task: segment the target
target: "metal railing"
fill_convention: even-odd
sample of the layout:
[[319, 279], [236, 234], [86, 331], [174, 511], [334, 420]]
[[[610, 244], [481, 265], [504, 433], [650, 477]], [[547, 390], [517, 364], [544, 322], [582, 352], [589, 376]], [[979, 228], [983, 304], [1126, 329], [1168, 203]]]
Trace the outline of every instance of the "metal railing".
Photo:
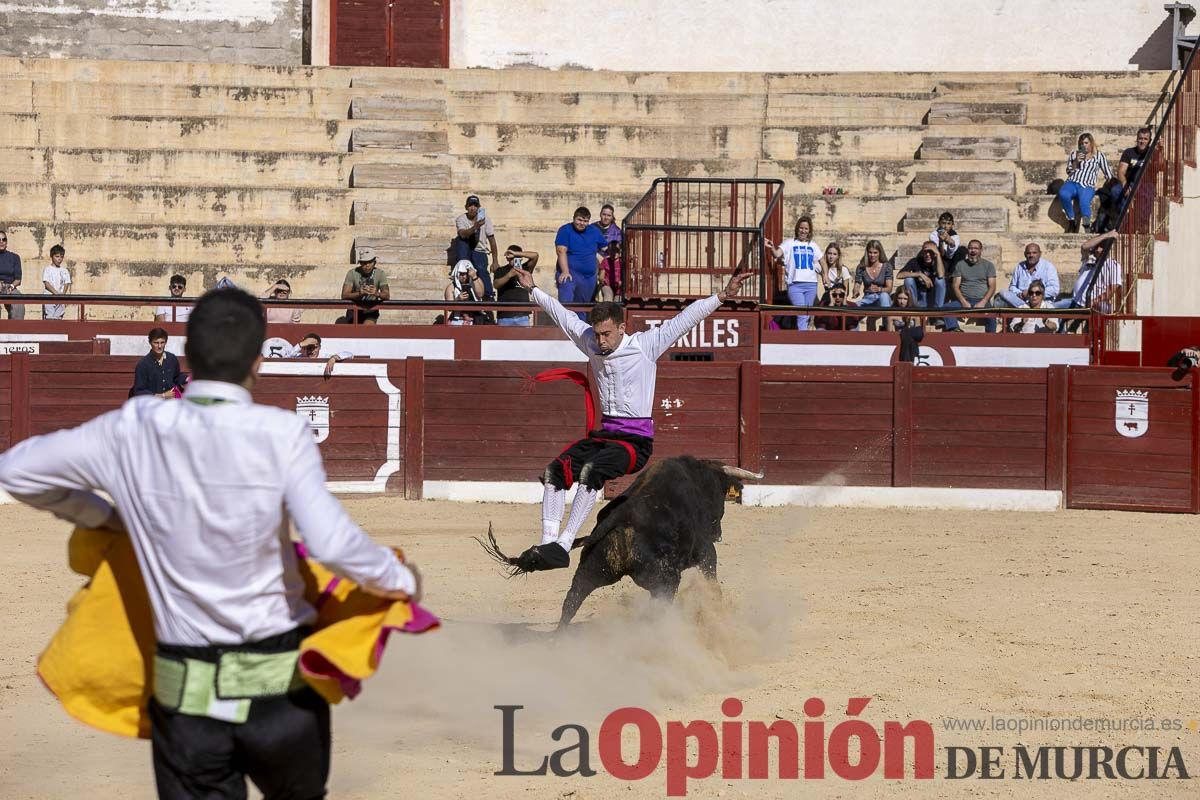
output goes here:
[[655, 179], [648, 191], [622, 220], [626, 298], [642, 300], [682, 299], [708, 296], [720, 289], [733, 271], [751, 271], [755, 277], [744, 284], [737, 299], [764, 302], [773, 297], [773, 276], [763, 239], [781, 239], [783, 206], [782, 199], [783, 181], [777, 179], [663, 178]]

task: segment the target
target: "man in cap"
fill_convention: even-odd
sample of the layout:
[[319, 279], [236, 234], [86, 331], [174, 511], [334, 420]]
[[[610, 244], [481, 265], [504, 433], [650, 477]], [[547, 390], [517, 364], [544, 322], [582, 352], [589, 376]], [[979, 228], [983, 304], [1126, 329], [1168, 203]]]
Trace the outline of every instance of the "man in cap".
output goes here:
[[483, 282], [485, 299], [494, 299], [492, 279], [488, 269], [488, 256], [490, 252], [492, 265], [499, 264], [498, 247], [496, 240], [493, 221], [481, 206], [479, 197], [471, 194], [465, 200], [465, 213], [458, 216], [455, 221], [457, 236], [452, 245], [452, 258], [455, 263], [462, 260], [471, 261], [479, 278]]
[[377, 324], [380, 314], [377, 306], [381, 301], [390, 300], [390, 289], [385, 273], [377, 268], [377, 254], [372, 247], [357, 248], [358, 266], [348, 271], [343, 284], [341, 298], [353, 302], [356, 308], [351, 311], [352, 321], [361, 324]]

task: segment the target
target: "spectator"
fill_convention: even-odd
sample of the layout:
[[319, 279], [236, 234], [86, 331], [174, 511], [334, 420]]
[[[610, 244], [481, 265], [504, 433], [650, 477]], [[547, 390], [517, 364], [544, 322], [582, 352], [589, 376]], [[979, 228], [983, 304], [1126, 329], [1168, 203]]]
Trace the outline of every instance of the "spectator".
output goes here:
[[1025, 259], [1015, 267], [1008, 289], [999, 292], [994, 299], [993, 305], [1020, 308], [1028, 307], [1028, 290], [1035, 280], [1041, 283], [1045, 297], [1051, 300], [1056, 299], [1059, 292], [1059, 282], [1056, 269], [1052, 263], [1041, 257], [1041, 247], [1035, 243], [1028, 243], [1025, 248]]
[[[890, 307], [890, 294], [893, 288], [893, 265], [885, 259], [883, 245], [879, 240], [872, 239], [867, 242], [865, 252], [855, 272], [855, 285], [860, 296], [857, 302], [857, 308], [876, 306], [886, 309]], [[873, 331], [876, 327], [874, 319], [868, 319], [868, 329]]]
[[[293, 347], [282, 355], [283, 358], [298, 358], [315, 359], [324, 357], [322, 350], [322, 338], [315, 332], [306, 333], [304, 338]], [[327, 358], [326, 365], [323, 375], [327, 379], [331, 377], [336, 363], [354, 358], [353, 354], [348, 351], [340, 351]]]
[[499, 261], [493, 221], [481, 206], [479, 196], [471, 195], [466, 198], [465, 213], [458, 216], [455, 221], [457, 235], [452, 247], [452, 258], [456, 264], [463, 259], [471, 261], [484, 287], [483, 298], [494, 299], [494, 294], [491, 275], [489, 271], [488, 256], [490, 252], [492, 264], [498, 265]]
[[176, 396], [176, 389], [182, 391], [185, 382], [177, 356], [165, 350], [169, 334], [162, 328], [157, 326], [149, 332], [148, 339], [151, 349], [138, 363], [135, 368], [134, 383], [128, 396], [153, 395], [165, 399], [170, 399]]
[[[176, 322], [183, 323], [187, 321], [192, 311], [193, 306], [187, 305], [162, 305], [155, 310], [155, 322]], [[186, 280], [182, 275], [176, 274], [169, 279], [169, 291], [172, 298], [181, 298], [186, 290]]]
[[[299, 323], [302, 315], [302, 309], [291, 309], [267, 303], [266, 308], [266, 320], [268, 324], [293, 323]], [[280, 279], [270, 288], [263, 299], [270, 300], [286, 301], [290, 299], [292, 290], [289, 282], [285, 279]]]
[[935, 243], [927, 241], [923, 245], [918, 255], [909, 260], [896, 277], [902, 280], [916, 306], [927, 308], [941, 308], [945, 303], [946, 282], [945, 277], [945, 268], [939, 248]]
[[1086, 228], [1091, 219], [1092, 205], [1098, 174], [1102, 172], [1106, 179], [1112, 178], [1113, 174], [1104, 154], [1096, 149], [1094, 139], [1090, 133], [1084, 133], [1079, 136], [1077, 149], [1070, 154], [1067, 161], [1067, 180], [1059, 190], [1058, 197], [1069, 224], [1069, 232], [1074, 233], [1080, 231], [1080, 221], [1075, 215], [1074, 203], [1077, 198], [1079, 202], [1079, 213]]
[[[911, 316], [898, 316], [887, 318], [887, 329], [900, 334], [901, 343], [898, 361], [912, 363], [918, 360], [920, 343], [924, 337], [924, 327], [922, 318]], [[901, 286], [894, 293], [892, 297], [892, 308], [910, 309], [915, 307], [911, 293], [907, 286]]]
[[[907, 285], [900, 285], [895, 291], [889, 301], [892, 308], [911, 310], [916, 308], [911, 291]], [[890, 316], [886, 318], [885, 329], [896, 332], [912, 327], [920, 326], [921, 320], [918, 316]]]
[[[794, 225], [794, 238], [785, 239], [776, 247], [767, 239], [767, 245], [772, 248], [776, 263], [781, 267], [782, 283], [786, 288], [789, 303], [795, 306], [805, 307], [815, 305], [820, 284], [820, 262], [823, 251], [811, 240], [813, 225], [810, 216], [801, 216]], [[797, 315], [797, 330], [807, 330], [809, 326], [809, 315]]]
[[605, 235], [594, 226], [590, 225], [591, 213], [587, 207], [578, 207], [574, 213], [572, 222], [563, 225], [558, 229], [555, 240], [557, 267], [558, 299], [562, 303], [591, 303], [595, 293], [596, 276], [600, 250], [608, 244]]
[[[494, 277], [498, 298], [502, 302], [514, 302], [531, 303], [530, 292], [519, 285], [517, 268], [531, 273], [537, 264], [540, 255], [536, 252], [523, 250], [521, 246], [513, 244], [507, 248], [504, 255], [505, 265], [496, 270]], [[524, 312], [499, 311], [497, 315], [498, 324], [502, 326], [532, 326], [532, 315]]]
[[[444, 291], [444, 300], [451, 301], [481, 303], [484, 291], [483, 284], [471, 262], [467, 260], [461, 260], [452, 267], [448, 276], [449, 281]], [[452, 321], [460, 316], [462, 312], [454, 312], [450, 315]]]
[[[22, 282], [22, 266], [20, 256], [8, 250], [8, 241], [6, 231], [0, 231], [0, 295], [20, 295], [19, 288]], [[11, 320], [24, 320], [25, 306], [8, 302], [3, 305]]]
[[841, 246], [836, 242], [832, 242], [826, 247], [822, 262], [822, 282], [824, 289], [822, 301], [835, 284], [840, 283], [847, 287], [855, 286], [850, 270], [843, 263], [841, 257]]
[[[815, 328], [822, 330], [845, 331], [855, 330], [862, 318], [840, 314], [816, 316], [813, 321]], [[858, 307], [858, 304], [848, 300], [848, 288], [844, 285], [834, 285], [828, 293], [825, 300], [819, 305], [833, 309], [841, 309]]]
[[377, 268], [377, 253], [371, 248], [364, 247], [357, 250], [359, 265], [346, 273], [340, 298], [353, 302], [355, 307], [349, 314], [350, 320], [359, 324], [377, 324], [380, 314], [377, 307], [379, 303], [390, 299], [390, 289], [385, 273]]
[[[996, 292], [996, 269], [994, 263], [982, 258], [983, 244], [979, 239], [973, 239], [967, 243], [965, 259], [958, 264], [951, 283], [951, 292], [954, 298], [946, 303], [947, 308], [985, 309], [990, 307]], [[946, 331], [961, 331], [958, 319], [954, 317], [945, 317], [944, 324]], [[996, 329], [996, 318], [986, 316], [982, 321], [986, 333], [994, 333]]]
[[[1014, 331], [1027, 334], [1032, 333], [1052, 333], [1058, 330], [1058, 322], [1055, 318], [1043, 317], [1030, 317], [1023, 319], [1019, 318], [1012, 320]], [[1052, 307], [1046, 300], [1047, 289], [1041, 280], [1034, 279], [1030, 284], [1027, 291], [1028, 299], [1028, 309], [1048, 309]]]
[[[72, 283], [70, 272], [63, 264], [65, 257], [65, 248], [60, 244], [56, 244], [51, 248], [50, 253], [51, 264], [43, 268], [42, 279], [45, 295], [61, 295], [71, 293]], [[65, 319], [65, 306], [61, 304], [44, 304], [43, 309], [43, 319], [60, 320]]]
[[955, 223], [953, 213], [946, 211], [939, 216], [938, 227], [930, 233], [929, 241], [936, 245], [944, 263], [949, 271], [955, 263], [965, 257], [965, 252], [961, 246], [959, 236], [954, 227]]
[[[1118, 237], [1115, 230], [1091, 238], [1081, 246], [1081, 265], [1073, 287], [1072, 296], [1050, 303], [1056, 308], [1093, 308], [1103, 314], [1110, 314], [1119, 297], [1122, 284], [1121, 266], [1111, 255], [1113, 248], [1109, 248], [1106, 256], [1105, 243]], [[1083, 320], [1075, 319], [1069, 324], [1072, 331], [1076, 331]], [[1097, 268], [1100, 258], [1105, 258], [1103, 265]], [[1088, 300], [1089, 283], [1093, 283], [1090, 289], [1090, 304]], [[1063, 332], [1068, 327], [1064, 319]]]
[[1124, 150], [1120, 158], [1116, 175], [1116, 183], [1111, 188], [1112, 205], [1115, 210], [1114, 221], [1119, 218], [1124, 206], [1128, 201], [1127, 191], [1136, 181], [1138, 175], [1148, 159], [1153, 132], [1152, 128], [1146, 126], [1139, 129], [1136, 135], [1135, 146]]
[[618, 244], [622, 242], [622, 232], [620, 226], [615, 223], [615, 210], [612, 205], [606, 203], [601, 208], [599, 220], [594, 224], [605, 237], [606, 241], [610, 246], [614, 242]]
[[623, 264], [620, 251], [621, 246], [619, 241], [610, 241], [605, 254], [600, 263], [597, 275], [598, 291], [601, 300], [609, 302], [623, 299]]

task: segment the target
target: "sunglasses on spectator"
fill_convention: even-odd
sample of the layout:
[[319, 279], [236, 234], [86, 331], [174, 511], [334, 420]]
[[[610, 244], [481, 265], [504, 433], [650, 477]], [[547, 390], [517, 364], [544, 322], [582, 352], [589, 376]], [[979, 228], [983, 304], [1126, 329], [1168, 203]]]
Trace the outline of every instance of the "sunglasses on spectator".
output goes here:
[[845, 299], [847, 294], [843, 293], [831, 293], [831, 297], [834, 299]]
[[1036, 290], [1034, 290], [1029, 292], [1030, 297], [1031, 296], [1044, 296], [1044, 292]]
[[170, 285], [170, 289], [179, 289], [181, 290], [185, 288], [184, 284], [173, 283], [171, 284]]

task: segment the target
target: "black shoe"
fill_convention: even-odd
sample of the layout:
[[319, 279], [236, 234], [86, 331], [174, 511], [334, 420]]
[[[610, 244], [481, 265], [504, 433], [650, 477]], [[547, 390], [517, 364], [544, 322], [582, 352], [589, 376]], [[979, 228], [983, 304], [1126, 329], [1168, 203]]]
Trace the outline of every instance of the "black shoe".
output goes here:
[[1078, 233], [1080, 224], [1078, 218], [1069, 220], [1068, 233]]
[[530, 547], [515, 560], [514, 565], [524, 572], [541, 571], [568, 567], [570, 563], [569, 553], [560, 545], [555, 542]]

